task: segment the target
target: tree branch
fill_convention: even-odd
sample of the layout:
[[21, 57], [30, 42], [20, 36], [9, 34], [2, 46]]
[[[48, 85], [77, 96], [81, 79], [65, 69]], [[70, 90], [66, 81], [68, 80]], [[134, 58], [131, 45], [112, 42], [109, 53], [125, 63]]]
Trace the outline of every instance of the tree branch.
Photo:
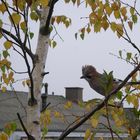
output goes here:
[[19, 113], [17, 113], [18, 118], [23, 129], [23, 130], [27, 136], [28, 138], [28, 140], [35, 140], [35, 138], [29, 134], [25, 126], [24, 125], [24, 124], [21, 118]]
[[107, 96], [106, 97], [103, 101], [93, 108], [85, 117], [80, 120], [79, 121], [78, 123], [73, 126], [70, 127], [70, 128], [63, 132], [59, 138], [59, 140], [63, 140], [66, 136], [76, 129], [89, 119], [91, 116], [95, 114], [95, 112], [96, 112], [102, 108], [103, 108], [110, 98], [120, 90], [127, 82], [139, 69], [140, 67], [140, 63], [133, 71], [128, 74], [128, 75], [120, 85], [115, 89]]
[[50, 0], [49, 5], [50, 7], [48, 17], [46, 21], [46, 22], [45, 26], [40, 28], [40, 33], [43, 35], [47, 35], [51, 32], [49, 30], [50, 22], [52, 15], [55, 3], [59, 0]]

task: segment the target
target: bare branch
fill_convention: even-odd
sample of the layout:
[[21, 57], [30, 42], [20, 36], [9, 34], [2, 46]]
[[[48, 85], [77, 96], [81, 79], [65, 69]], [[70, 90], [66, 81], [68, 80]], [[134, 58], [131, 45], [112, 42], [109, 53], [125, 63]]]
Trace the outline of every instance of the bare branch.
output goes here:
[[23, 129], [28, 138], [28, 140], [35, 140], [35, 138], [31, 135], [29, 134], [25, 126], [24, 125], [24, 124], [21, 118], [19, 113], [17, 113], [18, 118]]
[[108, 125], [109, 130], [111, 134], [112, 140], [114, 140], [113, 132], [110, 122], [109, 117], [108, 106], [109, 105], [105, 104], [106, 113], [106, 117]]
[[[118, 135], [120, 134], [118, 134], [113, 130], [112, 131], [120, 140], [124, 140]], [[109, 127], [102, 123], [98, 123], [100, 124], [107, 128], [108, 130], [109, 128]]]
[[49, 102], [45, 107], [41, 109], [41, 113], [45, 111], [51, 103]]

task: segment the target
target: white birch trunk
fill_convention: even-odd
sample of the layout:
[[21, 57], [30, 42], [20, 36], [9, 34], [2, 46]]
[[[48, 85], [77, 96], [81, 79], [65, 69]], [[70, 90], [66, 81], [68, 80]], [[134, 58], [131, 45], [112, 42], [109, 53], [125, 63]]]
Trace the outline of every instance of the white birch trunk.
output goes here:
[[[36, 63], [32, 76], [33, 76], [34, 88], [34, 96], [37, 101], [37, 105], [33, 106], [28, 106], [27, 111], [27, 124], [28, 130], [31, 135], [35, 137], [36, 140], [40, 140], [41, 138], [41, 131], [40, 124], [34, 123], [35, 122], [40, 122], [40, 112], [41, 94], [41, 90], [43, 79], [44, 78], [40, 75], [44, 72], [45, 64], [46, 60], [49, 46], [48, 42], [49, 38], [49, 35], [41, 35], [39, 32], [38, 42], [35, 56], [36, 54], [38, 57], [38, 61]], [[45, 8], [41, 11], [41, 16], [40, 27], [44, 26], [48, 15], [49, 9], [49, 7]], [[30, 94], [28, 97], [29, 100], [30, 96]]]

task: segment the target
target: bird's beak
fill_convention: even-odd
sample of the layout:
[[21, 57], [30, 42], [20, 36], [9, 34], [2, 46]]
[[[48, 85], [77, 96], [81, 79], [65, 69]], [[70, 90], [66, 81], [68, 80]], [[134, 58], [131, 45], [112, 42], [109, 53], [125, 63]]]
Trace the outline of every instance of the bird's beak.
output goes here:
[[86, 78], [85, 77], [85, 76], [81, 76], [80, 79]]

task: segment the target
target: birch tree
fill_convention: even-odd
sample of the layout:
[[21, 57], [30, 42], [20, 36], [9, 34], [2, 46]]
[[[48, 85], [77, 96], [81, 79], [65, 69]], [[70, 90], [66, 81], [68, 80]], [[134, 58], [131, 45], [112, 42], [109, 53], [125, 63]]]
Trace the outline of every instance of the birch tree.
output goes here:
[[[0, 88], [5, 93], [7, 85], [11, 85], [14, 81], [14, 73], [20, 73], [22, 72], [16, 72], [13, 68], [9, 58], [10, 54], [10, 50], [12, 49], [24, 60], [27, 71], [22, 73], [27, 73], [29, 79], [23, 82], [23, 83], [27, 85], [29, 89], [28, 97], [27, 118], [27, 125], [23, 124], [19, 113], [18, 117], [25, 132], [29, 140], [41, 140], [40, 114], [41, 92], [43, 77], [48, 73], [44, 71], [49, 45], [50, 44], [54, 47], [56, 46], [56, 42], [54, 40], [50, 41], [50, 33], [52, 29], [50, 24], [63, 22], [67, 28], [70, 25], [71, 21], [68, 17], [62, 16], [52, 17], [53, 10], [55, 3], [59, 0], [15, 0], [11, 1], [5, 0], [1, 0], [0, 5], [0, 11], [2, 16], [8, 16], [8, 26], [11, 28], [7, 28], [4, 18], [0, 18], [0, 37], [2, 38], [4, 47], [1, 53], [0, 67], [1, 73], [1, 81]], [[126, 53], [126, 59], [122, 55], [122, 51], [119, 51], [119, 58], [126, 61], [134, 66], [134, 70], [128, 74], [122, 83], [105, 98], [105, 99], [95, 106], [83, 117], [78, 119], [78, 121], [72, 122], [62, 134], [59, 139], [62, 140], [69, 134], [93, 116], [94, 116], [96, 112], [102, 109], [107, 105], [109, 100], [114, 94], [119, 93], [119, 98], [122, 103], [126, 99], [127, 102], [132, 104], [138, 114], [139, 112], [139, 92], [135, 92], [136, 90], [139, 91], [139, 86], [133, 86], [125, 88], [126, 95], [123, 99], [121, 90], [129, 79], [139, 83], [138, 78], [138, 72], [140, 68], [139, 59], [140, 50], [137, 44], [135, 44], [129, 35], [128, 30], [132, 31], [139, 18], [140, 14], [137, 8], [137, 0], [135, 0], [130, 4], [120, 0], [115, 1], [113, 0], [108, 0], [104, 1], [100, 0], [86, 0], [81, 2], [80, 0], [65, 0], [66, 3], [72, 2], [73, 4], [77, 4], [79, 6], [84, 3], [87, 8], [88, 6], [91, 10], [89, 14], [85, 19], [88, 19], [88, 23], [75, 34], [76, 40], [79, 35], [81, 39], [84, 39], [85, 35], [93, 32], [98, 33], [102, 30], [107, 31], [105, 30], [111, 29], [118, 38], [122, 38], [129, 43], [132, 47], [137, 53], [133, 55], [130, 51]], [[33, 34], [29, 29], [29, 18], [36, 21], [40, 21], [39, 35], [38, 40], [36, 51], [34, 54], [30, 42], [33, 36]], [[86, 139], [90, 139], [92, 134], [88, 130], [85, 134]], [[113, 134], [113, 131], [110, 127], [110, 133]], [[134, 137], [137, 137], [137, 130]], [[131, 92], [131, 88], [136, 89]], [[94, 123], [98, 123], [97, 122], [94, 118]]]
[[[50, 22], [52, 15], [54, 6], [57, 1], [58, 0], [50, 0], [52, 1], [45, 0], [41, 0], [35, 1], [29, 0], [25, 1], [19, 0], [15, 0], [11, 1], [1, 0], [0, 5], [0, 11], [3, 17], [4, 16], [8, 16], [9, 20], [8, 26], [10, 26], [9, 30], [3, 25], [7, 24], [4, 22], [4, 18], [0, 20], [0, 35], [1, 37], [4, 41], [4, 49], [2, 52], [2, 57], [0, 61], [1, 63], [1, 73], [2, 71], [1, 77], [2, 81], [1, 86], [2, 91], [5, 92], [6, 88], [4, 84], [8, 85], [13, 83], [14, 81], [14, 72], [16, 73], [17, 72], [13, 70], [9, 57], [10, 53], [10, 49], [12, 49], [17, 53], [24, 59], [26, 66], [29, 79], [25, 81], [25, 84], [27, 84], [29, 88], [28, 98], [27, 117], [27, 124], [28, 124], [25, 129], [28, 139], [34, 139], [39, 140], [41, 139], [40, 116], [40, 108], [41, 96], [41, 92], [43, 77], [47, 74], [44, 70], [48, 51], [49, 46], [50, 32], [50, 27], [49, 29]], [[30, 41], [34, 34], [30, 32], [29, 27], [29, 15], [32, 20], [36, 20], [36, 22], [39, 18], [40, 24], [39, 34], [38, 41], [36, 51], [35, 53], [32, 52], [32, 48], [30, 45]]]

